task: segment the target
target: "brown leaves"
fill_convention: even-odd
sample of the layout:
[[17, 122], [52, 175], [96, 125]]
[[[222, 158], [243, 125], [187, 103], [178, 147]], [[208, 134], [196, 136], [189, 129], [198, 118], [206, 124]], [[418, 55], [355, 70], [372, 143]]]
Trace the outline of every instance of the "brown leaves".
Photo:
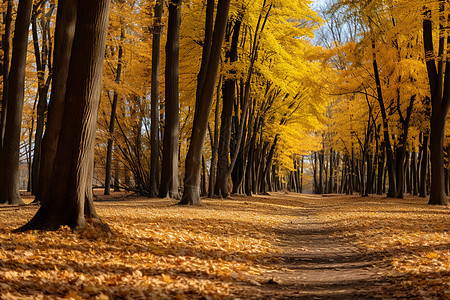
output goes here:
[[205, 207], [189, 208], [174, 206], [168, 200], [144, 199], [135, 199], [128, 201], [109, 201], [96, 203], [98, 211], [104, 221], [110, 225], [114, 234], [106, 235], [94, 227], [79, 233], [75, 233], [64, 227], [55, 232], [35, 232], [12, 234], [11, 230], [24, 224], [35, 212], [37, 208], [28, 206], [13, 212], [14, 218], [10, 218], [11, 212], [8, 207], [0, 207], [0, 289], [1, 299], [38, 299], [46, 295], [62, 299], [150, 299], [180, 299], [233, 297], [233, 291], [239, 291], [239, 284], [249, 281], [252, 274], [264, 273], [264, 268], [260, 266], [274, 250], [273, 228], [293, 218], [279, 213], [275, 216], [271, 213], [280, 209], [273, 203], [248, 203], [249, 199], [243, 197], [243, 201], [229, 200], [205, 200]]
[[354, 240], [361, 249], [369, 253], [380, 257], [392, 267], [392, 276], [399, 276], [398, 273], [407, 278], [402, 283], [407, 292], [404, 296], [411, 297], [446, 299], [450, 298], [450, 238], [448, 225], [450, 217], [450, 208], [426, 205], [426, 199], [412, 198], [402, 199], [388, 199], [376, 197], [354, 198], [354, 201], [348, 201], [348, 197], [338, 200], [340, 207], [322, 213], [322, 217], [331, 222], [332, 226], [337, 229], [338, 233]]

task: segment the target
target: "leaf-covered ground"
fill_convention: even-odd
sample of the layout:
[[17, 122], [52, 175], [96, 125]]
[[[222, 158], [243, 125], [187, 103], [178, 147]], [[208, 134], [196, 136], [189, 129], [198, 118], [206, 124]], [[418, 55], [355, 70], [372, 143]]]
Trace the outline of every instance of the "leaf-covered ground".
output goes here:
[[408, 197], [404, 199], [387, 199], [380, 196], [367, 198], [351, 197], [334, 199], [332, 206], [326, 208], [320, 213], [322, 218], [332, 224], [336, 231], [335, 235], [345, 236], [354, 242], [362, 251], [382, 262], [378, 265], [383, 268], [382, 276], [386, 279], [383, 283], [385, 295], [397, 298], [440, 299], [450, 299], [450, 207], [444, 207], [427, 205], [427, 200], [416, 197]]
[[[109, 198], [100, 197], [96, 204], [99, 214], [112, 228], [114, 235], [106, 235], [93, 229], [79, 234], [62, 228], [56, 232], [37, 232], [14, 234], [10, 231], [24, 224], [37, 210], [36, 206], [0, 206], [0, 299], [195, 299], [302, 298], [306, 299], [345, 295], [350, 298], [407, 297], [438, 299], [450, 298], [449, 209], [427, 205], [425, 200], [414, 198], [398, 200], [375, 197], [363, 198], [343, 196], [326, 197], [277, 193], [271, 196], [241, 197], [237, 196], [230, 199], [205, 199], [203, 207], [178, 207], [172, 200], [125, 197], [121, 193]], [[342, 284], [343, 278], [364, 279], [365, 285], [357, 294], [356, 287]], [[342, 261], [337, 265], [336, 252]]]

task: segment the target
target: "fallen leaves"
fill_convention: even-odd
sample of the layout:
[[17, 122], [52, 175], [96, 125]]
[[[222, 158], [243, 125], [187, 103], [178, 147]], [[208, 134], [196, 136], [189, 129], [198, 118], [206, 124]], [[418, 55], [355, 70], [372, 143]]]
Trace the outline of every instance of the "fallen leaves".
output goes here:
[[[446, 207], [431, 206], [426, 204], [426, 199], [411, 197], [404, 199], [389, 199], [377, 197], [355, 198], [342, 197], [336, 201], [341, 205], [333, 210], [327, 209], [322, 213], [322, 217], [336, 229], [338, 235], [342, 235], [352, 240], [364, 251], [373, 256], [378, 256], [391, 266], [393, 272], [385, 277], [403, 277], [403, 280], [397, 279], [403, 287], [402, 293], [409, 297], [417, 297], [427, 299], [450, 299], [450, 240], [449, 229], [450, 209]], [[387, 290], [399, 282], [393, 282]], [[401, 297], [395, 294], [390, 296]]]
[[[201, 298], [205, 299], [232, 298], [239, 292], [241, 284], [255, 285], [252, 275], [262, 273], [267, 269], [261, 265], [276, 251], [274, 229], [294, 217], [280, 213], [279, 204], [274, 201], [252, 202], [252, 197], [239, 200], [205, 200], [206, 206], [193, 208], [174, 206], [172, 201], [166, 200], [137, 198], [126, 201], [108, 201], [96, 203], [98, 212], [114, 232], [113, 236], [104, 234], [93, 227], [81, 233], [75, 233], [64, 227], [55, 232], [33, 232], [12, 234], [11, 230], [24, 224], [36, 212], [37, 206], [26, 206], [14, 211], [14, 218], [7, 217], [12, 213], [7, 205], [0, 208], [0, 299], [41, 299], [48, 296], [58, 299], [190, 299]], [[289, 212], [287, 205], [283, 210]]]
[[[450, 299], [450, 244], [448, 223], [450, 210], [442, 207], [428, 206], [423, 199], [409, 198], [401, 200], [376, 197], [361, 198], [344, 196], [330, 197], [316, 197], [281, 193], [274, 197], [240, 197], [216, 200], [204, 199], [204, 207], [179, 207], [169, 200], [135, 198], [95, 203], [98, 211], [104, 221], [112, 228], [114, 235], [107, 235], [93, 227], [82, 233], [75, 233], [64, 227], [55, 232], [33, 232], [12, 234], [11, 230], [22, 225], [33, 216], [38, 207], [30, 206], [15, 208], [0, 205], [0, 299], [186, 299], [261, 298], [262, 285], [280, 283], [260, 279], [269, 276], [275, 259], [272, 255], [278, 252], [277, 247], [281, 242], [278, 229], [289, 228], [300, 215], [318, 212], [325, 223], [336, 232], [336, 236], [343, 237], [352, 242], [368, 255], [379, 259], [380, 276], [385, 276], [381, 284], [388, 298]], [[244, 286], [252, 287], [252, 294], [245, 293]]]

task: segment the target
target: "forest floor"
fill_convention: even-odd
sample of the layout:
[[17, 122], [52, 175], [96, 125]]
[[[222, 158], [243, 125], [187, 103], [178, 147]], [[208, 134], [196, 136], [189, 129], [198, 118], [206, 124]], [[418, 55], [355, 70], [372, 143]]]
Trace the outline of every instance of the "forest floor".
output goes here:
[[[410, 197], [403, 199], [387, 199], [381, 196], [366, 197], [331, 195], [326, 196], [285, 193], [280, 192], [265, 196], [234, 196], [229, 199], [203, 199], [204, 205], [200, 207], [178, 207], [176, 201], [165, 199], [149, 199], [122, 193], [97, 197], [96, 206], [101, 218], [112, 227], [113, 234], [106, 234], [93, 227], [81, 233], [62, 228], [55, 232], [12, 233], [13, 229], [22, 225], [33, 216], [38, 207], [33, 205], [23, 206], [0, 205], [0, 299], [239, 299], [450, 299], [450, 208], [427, 205], [425, 199]], [[33, 200], [26, 196], [26, 202]]]

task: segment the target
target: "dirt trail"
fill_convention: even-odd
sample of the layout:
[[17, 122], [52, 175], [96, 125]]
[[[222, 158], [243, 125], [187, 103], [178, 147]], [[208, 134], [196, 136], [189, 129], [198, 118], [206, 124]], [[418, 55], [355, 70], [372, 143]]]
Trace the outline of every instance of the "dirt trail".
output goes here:
[[281, 251], [278, 255], [280, 262], [276, 264], [276, 270], [264, 274], [258, 281], [263, 283], [260, 287], [265, 298], [286, 299], [375, 299], [380, 298], [380, 289], [381, 279], [377, 273], [374, 259], [363, 254], [346, 239], [335, 235], [333, 229], [322, 220], [318, 215], [325, 207], [313, 204], [317, 196], [311, 195], [304, 198], [304, 208], [299, 210], [299, 216], [291, 223], [277, 230], [280, 241], [279, 247]]

